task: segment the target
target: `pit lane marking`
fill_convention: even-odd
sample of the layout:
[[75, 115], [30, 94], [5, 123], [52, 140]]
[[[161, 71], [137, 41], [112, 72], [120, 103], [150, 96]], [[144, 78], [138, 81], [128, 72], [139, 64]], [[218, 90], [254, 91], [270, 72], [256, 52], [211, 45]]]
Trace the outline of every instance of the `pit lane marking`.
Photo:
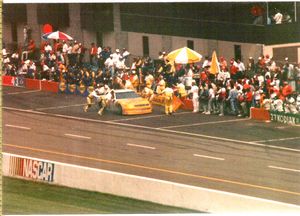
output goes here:
[[222, 158], [221, 158], [209, 156], [196, 154], [192, 154], [194, 155], [192, 156], [205, 158], [217, 160], [222, 160], [222, 161], [226, 159]]
[[125, 145], [129, 146], [141, 148], [143, 148], [155, 150], [157, 148], [154, 147], [142, 145], [128, 143]]
[[300, 170], [299, 170], [288, 168], [273, 166], [269, 165], [271, 166], [268, 166], [269, 168], [283, 170], [295, 172], [299, 172], [300, 174]]
[[201, 125], [214, 124], [223, 123], [232, 122], [247, 121], [251, 119], [249, 118], [245, 119], [240, 119], [226, 120], [222, 121], [206, 122], [196, 123], [192, 124], [176, 125], [170, 126], [160, 127], [161, 129], [172, 128], [185, 127], [196, 126]]
[[300, 137], [292, 137], [288, 138], [283, 138], [275, 139], [265, 140], [253, 141], [251, 141], [255, 143], [266, 142], [281, 141], [289, 140], [300, 139]]
[[13, 95], [24, 94], [38, 92], [42, 91], [40, 90], [30, 90], [32, 91], [28, 91], [16, 92], [12, 92], [4, 94], [5, 95]]
[[91, 137], [84, 136], [73, 134], [65, 134], [63, 135], [77, 138], [87, 139], [91, 139]]
[[22, 126], [15, 125], [5, 124], [6, 127], [16, 128], [26, 130], [31, 130], [31, 128]]
[[154, 171], [176, 175], [191, 177], [200, 179], [204, 179], [209, 181], [225, 183], [247, 187], [277, 192], [295, 195], [300, 196], [300, 192], [284, 190], [284, 189], [275, 188], [267, 186], [251, 184], [250, 183], [242, 182], [214, 177], [206, 176], [190, 173], [183, 172], [172, 170], [162, 168], [152, 167], [142, 165], [138, 164], [134, 164], [125, 162], [110, 160], [100, 158], [90, 157], [82, 155], [76, 155], [68, 153], [58, 152], [44, 149], [40, 149], [31, 147], [22, 146], [11, 144], [3, 143], [3, 146], [20, 149], [27, 150], [35, 152], [47, 153], [48, 154], [57, 155], [74, 158], [92, 161], [100, 162], [104, 163], [117, 165], [131, 167], [141, 169]]
[[66, 108], [79, 106], [83, 106], [86, 104], [76, 104], [72, 105], [60, 106], [51, 107], [37, 108], [34, 109], [40, 111], [42, 110], [45, 110], [58, 109]]
[[[160, 114], [158, 115], [152, 115], [148, 116], [136, 117], [121, 119], [111, 120], [110, 122], [126, 121], [135, 120], [143, 119], [152, 118], [167, 116], [164, 114]], [[173, 115], [179, 115], [186, 114], [190, 114], [193, 112], [180, 112], [178, 113], [173, 113]]]
[[85, 118], [73, 116], [71, 116], [59, 114], [48, 113], [31, 110], [22, 109], [11, 107], [3, 107], [3, 109], [28, 113], [32, 114], [36, 114], [62, 118], [67, 119], [77, 120], [89, 122], [94, 122], [112, 125], [117, 125], [129, 127], [133, 128], [146, 129], [155, 131], [166, 132], [174, 134], [188, 135], [192, 136], [197, 137], [222, 141], [232, 142], [250, 145], [255, 146], [259, 146], [265, 148], [269, 148], [289, 151], [296, 152], [300, 152], [300, 149], [286, 148], [286, 147], [270, 145], [263, 144], [250, 141], [245, 141], [241, 140], [231, 139], [223, 137], [211, 136], [203, 134], [185, 132], [183, 131], [170, 130], [165, 128], [158, 128], [146, 126], [129, 124], [118, 122], [108, 121], [102, 120]]

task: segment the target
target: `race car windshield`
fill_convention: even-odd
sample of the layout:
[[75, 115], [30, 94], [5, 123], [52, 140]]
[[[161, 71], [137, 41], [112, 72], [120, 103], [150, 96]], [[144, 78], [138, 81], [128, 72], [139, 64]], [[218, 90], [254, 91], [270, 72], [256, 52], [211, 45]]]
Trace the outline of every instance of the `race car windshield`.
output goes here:
[[139, 98], [140, 96], [134, 92], [120, 92], [116, 93], [116, 99], [126, 99], [135, 98]]

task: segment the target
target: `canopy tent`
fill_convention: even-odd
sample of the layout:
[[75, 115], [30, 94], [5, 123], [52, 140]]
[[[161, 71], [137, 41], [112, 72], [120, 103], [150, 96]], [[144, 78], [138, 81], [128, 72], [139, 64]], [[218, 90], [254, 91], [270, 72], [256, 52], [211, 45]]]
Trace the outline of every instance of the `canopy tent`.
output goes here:
[[171, 61], [175, 61], [175, 63], [180, 64], [184, 64], [195, 63], [201, 61], [202, 57], [202, 55], [193, 50], [186, 47], [185, 47], [178, 49], [171, 52], [167, 55], [167, 60]]

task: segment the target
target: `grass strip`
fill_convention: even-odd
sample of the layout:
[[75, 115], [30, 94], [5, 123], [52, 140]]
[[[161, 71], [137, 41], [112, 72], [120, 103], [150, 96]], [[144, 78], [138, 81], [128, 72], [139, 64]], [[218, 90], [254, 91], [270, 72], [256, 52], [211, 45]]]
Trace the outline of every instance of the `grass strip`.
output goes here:
[[196, 213], [197, 211], [169, 206], [162, 205], [150, 202], [143, 201], [102, 193], [75, 189], [38, 182], [29, 181], [25, 180], [7, 177], [3, 177], [3, 214], [7, 215], [12, 214], [129, 214], [172, 213]]

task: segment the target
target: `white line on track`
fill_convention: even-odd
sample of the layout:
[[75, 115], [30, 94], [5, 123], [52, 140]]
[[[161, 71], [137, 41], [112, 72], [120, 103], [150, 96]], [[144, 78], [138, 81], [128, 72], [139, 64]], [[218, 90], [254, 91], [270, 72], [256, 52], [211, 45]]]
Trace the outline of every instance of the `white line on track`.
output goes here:
[[255, 143], [264, 142], [268, 142], [279, 141], [292, 140], [296, 139], [300, 139], [300, 137], [291, 137], [289, 138], [285, 138], [275, 139], [265, 140], [253, 141], [251, 141]]
[[10, 107], [2, 107], [7, 110], [18, 111], [28, 113], [38, 114], [43, 115], [55, 117], [60, 117], [66, 119], [70, 119], [83, 121], [90, 122], [102, 123], [112, 125], [119, 125], [134, 128], [146, 129], [155, 131], [166, 132], [173, 134], [189, 135], [191, 136], [204, 138], [222, 141], [239, 143], [244, 144], [255, 146], [260, 146], [260, 147], [276, 149], [289, 151], [296, 152], [300, 152], [300, 149], [296, 149], [283, 147], [279, 146], [269, 145], [259, 143], [248, 141], [239, 140], [226, 138], [222, 137], [211, 136], [202, 134], [185, 132], [183, 131], [177, 131], [161, 128], [157, 128], [146, 126], [137, 125], [129, 124], [118, 122], [107, 121], [95, 119], [91, 119], [79, 117], [64, 115], [58, 114], [54, 114], [22, 109]]
[[194, 155], [192, 156], [205, 158], [217, 160], [223, 160], [221, 161], [226, 160], [224, 158], [214, 157], [205, 155], [193, 154]]
[[81, 136], [82, 135], [69, 134], [65, 134], [63, 135], [77, 138], [87, 139], [91, 139], [91, 137]]
[[75, 104], [73, 105], [61, 106], [49, 107], [41, 108], [37, 108], [34, 110], [40, 110], [38, 111], [44, 110], [59, 109], [71, 107], [82, 106], [86, 104]]
[[27, 130], [31, 130], [31, 128], [22, 126], [15, 125], [5, 124], [6, 127], [16, 128], [21, 129]]
[[[154, 115], [139, 117], [135, 117], [131, 118], [121, 119], [111, 120], [111, 122], [126, 121], [135, 120], [142, 119], [153, 118], [167, 116], [164, 114], [160, 114], [158, 115]], [[179, 115], [193, 113], [191, 112], [182, 112], [178, 113], [173, 113], [173, 115]]]
[[212, 124], [225, 123], [232, 122], [247, 121], [251, 119], [248, 118], [246, 119], [239, 119], [227, 120], [221, 121], [207, 122], [197, 123], [191, 124], [177, 125], [162, 127], [159, 128], [171, 128], [186, 127], [192, 126], [205, 125]]
[[271, 166], [268, 166], [269, 168], [283, 170], [295, 172], [300, 172], [300, 170], [299, 170], [288, 168], [273, 166], [269, 165]]
[[24, 94], [38, 92], [42, 91], [40, 90], [33, 90], [29, 91], [18, 92], [14, 92], [3, 94], [6, 95], [11, 95]]
[[128, 146], [143, 148], [155, 150], [157, 148], [154, 147], [142, 145], [133, 144], [129, 143], [125, 144]]

